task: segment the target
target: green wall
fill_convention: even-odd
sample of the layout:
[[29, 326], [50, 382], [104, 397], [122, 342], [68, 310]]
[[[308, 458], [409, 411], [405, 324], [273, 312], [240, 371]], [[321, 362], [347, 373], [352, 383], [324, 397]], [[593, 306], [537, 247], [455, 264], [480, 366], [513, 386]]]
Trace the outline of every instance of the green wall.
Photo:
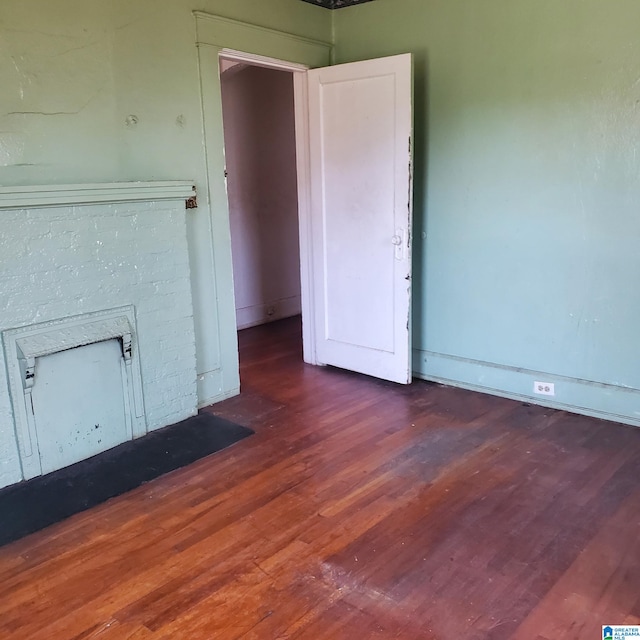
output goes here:
[[[0, 11], [0, 186], [14, 185], [117, 180], [199, 178], [203, 172], [202, 123], [193, 9], [321, 40], [331, 40], [331, 12], [294, 0], [70, 0], [1, 0]], [[126, 119], [131, 115], [137, 116], [137, 124], [127, 126]]]
[[414, 369], [424, 377], [515, 396], [532, 396], [534, 379], [555, 382], [556, 395], [550, 403], [640, 424], [640, 340], [637, 333], [640, 316], [640, 46], [640, 4], [635, 0], [380, 0], [334, 12], [337, 63], [410, 51], [416, 55], [416, 117]]

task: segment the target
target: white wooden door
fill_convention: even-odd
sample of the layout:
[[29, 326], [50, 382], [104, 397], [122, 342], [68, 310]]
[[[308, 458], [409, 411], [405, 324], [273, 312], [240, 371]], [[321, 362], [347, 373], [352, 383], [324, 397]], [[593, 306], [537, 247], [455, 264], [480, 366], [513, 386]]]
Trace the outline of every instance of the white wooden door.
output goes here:
[[328, 364], [405, 384], [411, 381], [410, 341], [412, 182], [411, 178], [412, 90], [412, 59], [410, 53], [386, 58], [333, 66], [309, 71], [309, 122], [311, 182], [312, 268], [316, 359], [319, 364]]

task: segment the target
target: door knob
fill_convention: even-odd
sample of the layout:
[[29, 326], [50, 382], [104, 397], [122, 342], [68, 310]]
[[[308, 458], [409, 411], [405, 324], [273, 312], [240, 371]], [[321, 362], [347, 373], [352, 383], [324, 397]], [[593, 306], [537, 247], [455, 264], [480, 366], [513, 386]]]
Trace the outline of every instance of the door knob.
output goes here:
[[399, 246], [402, 244], [402, 240], [401, 236], [397, 235], [394, 235], [392, 238], [392, 244], [395, 246]]

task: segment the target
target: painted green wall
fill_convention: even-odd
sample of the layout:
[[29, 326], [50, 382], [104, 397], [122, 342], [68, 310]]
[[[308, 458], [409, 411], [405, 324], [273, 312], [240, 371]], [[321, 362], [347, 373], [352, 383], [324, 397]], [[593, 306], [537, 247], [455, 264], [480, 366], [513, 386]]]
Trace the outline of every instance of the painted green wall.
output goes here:
[[640, 4], [635, 0], [380, 0], [334, 13], [337, 63], [410, 51], [416, 55], [416, 148], [414, 369], [424, 376], [516, 396], [532, 395], [534, 379], [556, 382], [555, 404], [640, 424], [640, 342], [637, 331], [640, 314], [640, 51]]
[[[73, 0], [1, 0], [0, 11], [0, 185], [7, 185], [118, 180], [196, 178], [202, 174], [203, 155], [194, 9], [322, 40], [331, 40], [331, 12], [296, 0]], [[125, 124], [130, 115], [137, 116], [137, 125]]]

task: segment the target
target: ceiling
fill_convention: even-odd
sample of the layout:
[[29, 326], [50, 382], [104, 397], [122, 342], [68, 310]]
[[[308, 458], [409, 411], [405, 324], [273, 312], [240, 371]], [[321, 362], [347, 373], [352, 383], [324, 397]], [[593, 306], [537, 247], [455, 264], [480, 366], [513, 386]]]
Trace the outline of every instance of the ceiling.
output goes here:
[[302, 0], [302, 1], [317, 5], [329, 9], [337, 9], [364, 3], [373, 0]]

